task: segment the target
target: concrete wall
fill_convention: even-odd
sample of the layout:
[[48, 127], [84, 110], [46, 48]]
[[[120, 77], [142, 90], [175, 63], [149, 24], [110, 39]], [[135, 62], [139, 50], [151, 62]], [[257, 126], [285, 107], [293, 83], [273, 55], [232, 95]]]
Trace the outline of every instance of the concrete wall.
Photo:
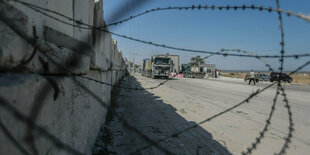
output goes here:
[[[73, 0], [73, 18], [78, 21], [83, 23], [87, 23], [89, 25], [93, 26], [94, 21], [94, 0]], [[92, 34], [91, 30], [83, 29], [75, 27], [73, 30], [73, 34], [74, 38], [80, 39], [83, 41], [90, 43], [92, 43], [92, 39], [91, 34]], [[103, 20], [99, 20], [100, 22]], [[97, 11], [101, 12], [98, 10], [97, 10]], [[79, 23], [74, 23], [77, 24]], [[102, 17], [101, 19], [103, 19]], [[98, 18], [97, 19], [98, 21]]]
[[[43, 27], [47, 25], [50, 25], [54, 27], [58, 31], [73, 37], [73, 29], [70, 25], [65, 25], [56, 21], [51, 18], [45, 16], [19, 3], [10, 0], [10, 4], [22, 11], [28, 18], [29, 27], [28, 28], [29, 34], [32, 34], [32, 26], [36, 26], [37, 28], [37, 33], [39, 37], [43, 37], [43, 33], [44, 31]], [[53, 10], [57, 12], [59, 12], [71, 18], [75, 17], [74, 16], [73, 8], [74, 0], [27, 0], [26, 2], [33, 4], [42, 8]], [[73, 22], [67, 19], [63, 18], [60, 18], [66, 22], [73, 24]], [[57, 15], [51, 14], [51, 16], [55, 17], [59, 17]], [[84, 9], [80, 10], [83, 11]]]
[[[41, 126], [63, 143], [84, 154], [91, 154], [91, 149], [99, 132], [100, 126], [104, 123], [107, 110], [102, 104], [110, 105], [111, 91], [112, 87], [108, 85], [103, 85], [96, 82], [82, 78], [84, 76], [114, 85], [124, 76], [125, 63], [121, 53], [117, 48], [117, 42], [112, 39], [111, 34], [103, 32], [96, 32], [65, 25], [36, 12], [16, 2], [5, 3], [0, 1], [0, 12], [1, 16], [28, 37], [32, 37], [34, 25], [38, 36], [37, 43], [39, 47], [33, 58], [28, 62], [24, 62], [33, 55], [34, 48], [30, 45], [2, 20], [0, 20], [0, 75], [0, 99], [7, 101], [0, 104], [0, 121], [27, 152], [31, 154], [58, 155], [73, 154], [62, 148], [49, 137], [39, 132], [30, 125], [17, 118], [6, 107], [8, 103], [20, 113], [34, 121], [37, 125]], [[28, 2], [41, 7], [56, 11], [90, 25], [99, 26], [104, 26], [102, 0], [97, 1], [91, 0], [29, 0]], [[0, 134], [0, 154], [22, 154], [7, 136], [1, 127]]]

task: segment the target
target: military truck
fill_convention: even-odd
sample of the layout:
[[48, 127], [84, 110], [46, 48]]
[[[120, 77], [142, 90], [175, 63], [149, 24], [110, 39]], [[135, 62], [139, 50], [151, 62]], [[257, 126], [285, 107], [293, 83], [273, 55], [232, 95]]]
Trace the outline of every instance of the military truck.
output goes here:
[[187, 64], [182, 64], [181, 66], [182, 72], [184, 76], [184, 77], [191, 78], [201, 78], [205, 77], [206, 74], [205, 67], [193, 66], [195, 65]]
[[149, 59], [144, 59], [142, 63], [142, 73], [140, 73], [144, 76], [154, 78], [162, 78], [160, 77], [168, 78], [173, 68], [173, 63], [171, 59], [165, 55], [156, 55]]

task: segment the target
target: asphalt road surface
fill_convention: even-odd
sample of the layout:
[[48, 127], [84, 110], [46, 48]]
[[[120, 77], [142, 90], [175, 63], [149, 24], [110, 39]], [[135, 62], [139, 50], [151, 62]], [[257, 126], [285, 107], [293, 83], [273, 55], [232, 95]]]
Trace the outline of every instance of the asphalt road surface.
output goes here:
[[[139, 133], [144, 134], [154, 141], [158, 141], [158, 146], [175, 154], [239, 154], [243, 151], [247, 150], [259, 135], [263, 129], [270, 112], [277, 86], [276, 84], [251, 99], [246, 103], [226, 112], [224, 111], [236, 105], [244, 100], [259, 89], [261, 90], [272, 83], [268, 82], [260, 82], [255, 85], [249, 85], [241, 79], [226, 78], [222, 77], [218, 79], [200, 79], [178, 78], [172, 79], [166, 82], [164, 79], [152, 79], [143, 77], [139, 75], [135, 75], [122, 82], [122, 86], [127, 87], [149, 88], [165, 82], [156, 89], [147, 89], [143, 91], [129, 90], [121, 89], [117, 96], [116, 109], [117, 114], [121, 116], [132, 126], [138, 129]], [[310, 150], [310, 85], [289, 84], [283, 83], [292, 112], [294, 127], [293, 137], [286, 152], [288, 154], [308, 154]], [[162, 154], [163, 151], [154, 145], [149, 146], [149, 142], [141, 137], [130, 129], [123, 127], [120, 120], [115, 117], [107, 127], [111, 138], [107, 147], [110, 152], [118, 154], [140, 153], [143, 154]], [[283, 146], [288, 135], [289, 121], [287, 109], [284, 105], [283, 98], [280, 93], [278, 97], [271, 123], [266, 134], [260, 142], [252, 152], [252, 154], [271, 154], [278, 153]], [[209, 118], [212, 118], [196, 127], [183, 131], [183, 130]], [[172, 136], [176, 133], [180, 134]]]

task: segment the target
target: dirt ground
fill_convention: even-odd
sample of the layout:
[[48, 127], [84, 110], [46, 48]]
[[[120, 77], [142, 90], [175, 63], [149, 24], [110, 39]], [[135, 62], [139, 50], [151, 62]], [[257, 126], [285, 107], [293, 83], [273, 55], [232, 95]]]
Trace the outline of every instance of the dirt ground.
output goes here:
[[[226, 111], [228, 108], [233, 107], [245, 99], [252, 93], [269, 85], [271, 82], [260, 82], [255, 85], [249, 85], [241, 79], [222, 77], [217, 79], [204, 79], [174, 78], [161, 85], [155, 89], [135, 90], [130, 90], [122, 89], [116, 96], [116, 112], [119, 116], [123, 117], [125, 121], [137, 130], [130, 128], [116, 117], [113, 117], [109, 123], [105, 125], [99, 138], [95, 148], [96, 155], [105, 154], [164, 154], [160, 147], [174, 154], [198, 155], [207, 154], [221, 155], [224, 154], [239, 154], [247, 149], [255, 140], [263, 129], [270, 112], [273, 99], [275, 95], [276, 87], [272, 87], [252, 99], [247, 103], [241, 105], [231, 110]], [[306, 85], [283, 83], [292, 110], [294, 127], [293, 137], [286, 154], [307, 154], [310, 150], [310, 126], [309, 111], [310, 113], [309, 97], [310, 87]], [[279, 96], [271, 122], [267, 132], [261, 142], [252, 152], [252, 154], [271, 154], [278, 153], [281, 149], [287, 136], [289, 124], [287, 110], [284, 105], [283, 97]], [[139, 75], [135, 75], [127, 78], [122, 84], [122, 87], [150, 88], [166, 81], [164, 79], [152, 79], [143, 77]], [[140, 136], [142, 133], [159, 146], [151, 145], [153, 143]], [[204, 123], [198, 125], [198, 123], [204, 121]], [[175, 135], [177, 132], [182, 134]]]

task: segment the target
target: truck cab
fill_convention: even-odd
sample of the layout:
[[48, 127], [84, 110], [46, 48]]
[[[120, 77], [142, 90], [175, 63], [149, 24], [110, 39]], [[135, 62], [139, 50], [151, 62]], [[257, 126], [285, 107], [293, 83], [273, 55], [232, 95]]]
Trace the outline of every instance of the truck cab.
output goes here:
[[159, 56], [159, 55], [157, 56], [153, 56], [152, 59], [152, 72], [151, 77], [154, 78], [161, 77], [168, 78], [171, 72], [173, 67], [172, 64], [173, 64], [171, 58], [163, 56]]

